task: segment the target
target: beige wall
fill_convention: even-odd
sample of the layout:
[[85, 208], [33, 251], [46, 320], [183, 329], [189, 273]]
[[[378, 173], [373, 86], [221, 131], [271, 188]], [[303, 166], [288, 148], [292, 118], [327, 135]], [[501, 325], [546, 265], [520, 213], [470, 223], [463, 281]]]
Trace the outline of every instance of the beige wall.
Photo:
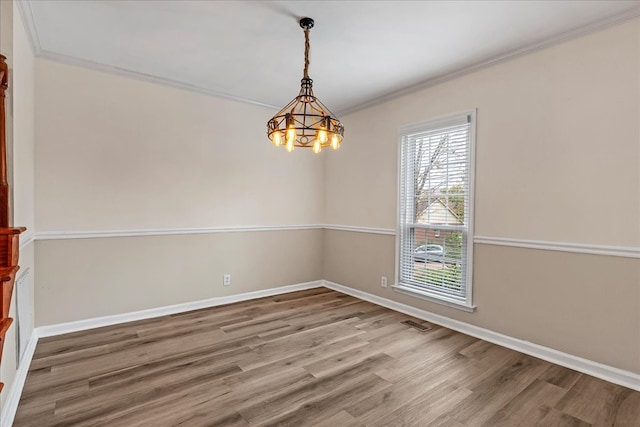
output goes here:
[[[476, 216], [476, 236], [498, 237], [636, 248], [640, 247], [640, 20], [635, 20], [490, 67], [343, 117], [348, 133], [339, 155], [325, 158], [325, 223], [396, 229], [398, 128], [402, 125], [477, 107]], [[475, 245], [474, 274], [474, 300], [478, 312], [471, 314], [396, 293], [380, 287], [380, 276], [395, 277], [395, 236], [327, 230], [325, 236], [323, 278], [519, 338], [630, 371], [640, 371], [640, 259], [480, 245]]]
[[7, 59], [7, 63], [11, 65], [13, 56], [13, 2], [1, 2], [0, 11], [0, 51]]
[[[21, 237], [21, 241], [28, 241], [33, 236], [34, 224], [34, 186], [33, 181], [34, 165], [34, 58], [18, 9], [10, 2], [1, 2], [3, 48], [2, 52], [6, 54], [5, 43], [10, 43], [11, 65], [10, 97], [7, 98], [7, 106], [12, 115], [8, 117], [12, 128], [7, 143], [11, 156], [8, 160], [10, 166], [13, 197], [12, 212], [13, 223], [18, 226], [26, 226], [28, 230]], [[16, 285], [11, 303], [10, 316], [15, 319], [7, 334], [0, 369], [0, 381], [6, 383], [0, 398], [3, 405], [14, 380], [17, 367], [17, 329], [19, 325], [16, 296], [18, 290]], [[30, 273], [25, 281], [20, 281], [20, 286], [26, 286], [30, 288], [27, 294], [33, 296], [34, 260], [34, 246], [32, 241], [20, 250], [20, 270], [17, 275], [18, 279], [29, 270]], [[6, 19], [10, 22], [11, 33], [7, 35], [5, 31]], [[25, 305], [30, 306], [32, 318], [31, 325], [33, 325], [33, 300]]]
[[217, 98], [135, 79], [39, 59], [36, 63], [37, 120], [36, 177], [36, 224], [38, 232], [216, 227], [319, 223], [322, 217], [323, 171], [321, 157], [312, 155], [308, 150], [299, 150], [289, 155], [271, 145], [266, 137], [266, 122], [274, 112], [269, 109]]
[[[52, 324], [123, 313], [312, 281], [321, 279], [323, 230], [280, 231], [225, 233], [115, 238], [36, 241], [37, 259], [36, 326]], [[232, 284], [224, 288], [222, 278], [225, 273], [232, 273]]]
[[12, 77], [13, 91], [13, 123], [14, 129], [12, 146], [13, 162], [12, 184], [13, 196], [13, 223], [17, 226], [27, 227], [27, 232], [20, 238], [23, 240], [34, 235], [35, 222], [34, 201], [34, 154], [35, 82], [35, 59], [30, 45], [17, 7], [14, 7], [14, 68]]
[[[322, 219], [323, 173], [322, 159], [303, 149], [290, 154], [274, 148], [265, 136], [266, 122], [274, 112], [266, 108], [231, 101], [99, 71], [38, 59], [36, 63], [37, 118], [36, 133], [36, 220], [38, 233], [79, 231], [158, 230], [217, 227], [316, 224]], [[36, 291], [36, 325], [43, 325], [110, 315], [321, 279], [321, 231], [286, 231], [73, 240], [37, 241], [38, 285]], [[223, 289], [222, 274], [232, 273], [233, 285]]]
[[343, 117], [348, 133], [338, 155], [325, 158], [325, 223], [390, 228], [396, 228], [397, 153], [398, 128], [403, 125], [477, 107], [476, 214], [475, 221], [476, 235], [624, 246], [640, 246], [640, 95], [640, 21], [636, 20], [515, 59], [415, 93]]
[[[401, 125], [472, 108], [478, 108], [476, 235], [635, 247], [640, 246], [640, 162], [639, 99], [639, 20], [633, 21], [507, 62], [343, 117], [348, 135], [336, 156], [313, 156], [301, 149], [289, 155], [268, 145], [263, 127], [273, 111], [133, 79], [40, 59], [36, 60], [35, 222], [38, 233], [306, 224], [324, 223], [385, 228], [396, 227], [397, 130]], [[36, 325], [44, 325], [151, 308], [324, 278], [503, 333], [638, 373], [638, 335], [639, 260], [476, 245], [474, 292], [478, 311], [472, 315], [379, 288], [380, 276], [394, 277], [394, 236], [337, 231], [299, 230], [285, 231], [37, 241]], [[221, 287], [223, 273], [233, 274], [232, 287]]]
[[395, 237], [379, 234], [326, 230], [323, 278], [327, 280], [497, 332], [629, 371], [640, 372], [640, 285], [640, 259], [601, 256], [476, 244], [474, 250], [474, 302], [478, 311], [470, 313], [436, 304], [394, 292], [391, 288], [380, 288], [380, 276], [394, 277]]
[[[17, 226], [23, 226], [27, 228], [26, 232], [19, 238], [22, 243], [19, 263], [20, 269], [17, 275], [18, 280], [29, 270], [25, 281], [21, 281], [20, 286], [26, 286], [30, 288], [26, 294], [33, 296], [33, 290], [35, 271], [33, 235], [35, 226], [34, 221], [34, 130], [35, 112], [34, 108], [35, 96], [35, 60], [18, 8], [14, 6], [13, 13], [13, 47], [13, 111], [12, 172], [12, 180], [13, 202], [12, 208], [13, 224]], [[14, 322], [17, 327], [20, 320], [16, 317], [15, 288], [12, 306], [14, 313]], [[34, 317], [33, 300], [30, 304], [31, 318], [30, 325], [34, 324]], [[14, 334], [18, 328], [12, 327]], [[25, 247], [23, 242], [30, 242]]]

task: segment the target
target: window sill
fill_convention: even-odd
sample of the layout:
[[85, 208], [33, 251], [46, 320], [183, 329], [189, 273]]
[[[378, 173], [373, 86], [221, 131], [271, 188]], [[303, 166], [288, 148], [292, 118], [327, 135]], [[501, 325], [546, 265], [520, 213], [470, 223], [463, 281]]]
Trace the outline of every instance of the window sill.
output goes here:
[[467, 305], [466, 303], [440, 296], [441, 295], [436, 296], [426, 291], [410, 286], [401, 284], [393, 285], [391, 286], [397, 292], [429, 301], [438, 304], [468, 312], [475, 312], [477, 306], [471, 305]]

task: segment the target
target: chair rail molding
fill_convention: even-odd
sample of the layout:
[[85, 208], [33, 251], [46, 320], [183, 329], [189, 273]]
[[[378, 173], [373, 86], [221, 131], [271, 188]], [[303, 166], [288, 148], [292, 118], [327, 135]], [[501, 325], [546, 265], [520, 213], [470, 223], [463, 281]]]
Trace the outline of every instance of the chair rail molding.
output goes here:
[[[226, 233], [309, 230], [329, 230], [394, 236], [398, 235], [396, 229], [380, 227], [359, 226], [338, 224], [284, 224], [278, 225], [221, 226], [217, 227], [181, 228], [164, 228], [112, 230], [60, 231], [37, 232], [26, 237], [21, 244], [21, 248], [26, 246], [33, 241], [102, 238], [155, 236]], [[473, 239], [475, 244], [491, 245], [586, 254], [632, 258], [640, 258], [640, 247], [632, 246], [617, 246], [588, 243], [567, 242], [475, 235]]]
[[474, 244], [480, 244], [504, 246], [520, 248], [535, 249], [597, 255], [613, 256], [635, 258], [640, 258], [640, 247], [622, 246], [614, 246], [595, 244], [576, 243], [536, 240], [497, 237], [477, 236], [474, 236]]

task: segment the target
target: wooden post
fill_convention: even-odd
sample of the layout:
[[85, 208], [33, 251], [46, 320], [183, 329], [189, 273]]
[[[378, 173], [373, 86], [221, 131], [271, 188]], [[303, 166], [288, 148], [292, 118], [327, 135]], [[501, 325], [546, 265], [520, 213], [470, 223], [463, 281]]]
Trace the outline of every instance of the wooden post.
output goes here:
[[[25, 227], [9, 227], [9, 189], [7, 173], [5, 98], [6, 91], [8, 87], [9, 73], [6, 57], [0, 54], [0, 361], [2, 357], [2, 351], [4, 346], [6, 334], [13, 321], [9, 316], [9, 312], [16, 275], [19, 268], [18, 264], [19, 252], [19, 234], [25, 231]], [[0, 382], [0, 392], [4, 386]]]
[[0, 128], [3, 132], [0, 132], [0, 227], [9, 227], [9, 187], [7, 177], [6, 133], [5, 95], [8, 87], [9, 75], [8, 66], [6, 62], [6, 57], [0, 54]]

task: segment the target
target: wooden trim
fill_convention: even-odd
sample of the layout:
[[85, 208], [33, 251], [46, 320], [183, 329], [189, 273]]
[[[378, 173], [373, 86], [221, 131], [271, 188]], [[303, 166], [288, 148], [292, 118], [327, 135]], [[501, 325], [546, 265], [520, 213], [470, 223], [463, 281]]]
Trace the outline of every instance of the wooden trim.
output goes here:
[[[9, 195], [10, 191], [7, 174], [6, 125], [6, 117], [5, 100], [9, 82], [9, 71], [5, 56], [0, 54], [0, 299], [0, 362], [2, 357], [6, 334], [13, 321], [9, 316], [11, 303], [15, 280], [15, 275], [18, 269], [19, 251], [19, 235], [27, 229], [23, 227], [10, 227], [10, 204]], [[0, 392], [4, 385], [0, 382]]]
[[0, 227], [8, 227], [10, 215], [9, 206], [9, 187], [7, 179], [7, 166], [6, 143], [6, 117], [5, 104], [6, 90], [8, 89], [9, 75], [9, 71], [5, 56], [0, 54]]

